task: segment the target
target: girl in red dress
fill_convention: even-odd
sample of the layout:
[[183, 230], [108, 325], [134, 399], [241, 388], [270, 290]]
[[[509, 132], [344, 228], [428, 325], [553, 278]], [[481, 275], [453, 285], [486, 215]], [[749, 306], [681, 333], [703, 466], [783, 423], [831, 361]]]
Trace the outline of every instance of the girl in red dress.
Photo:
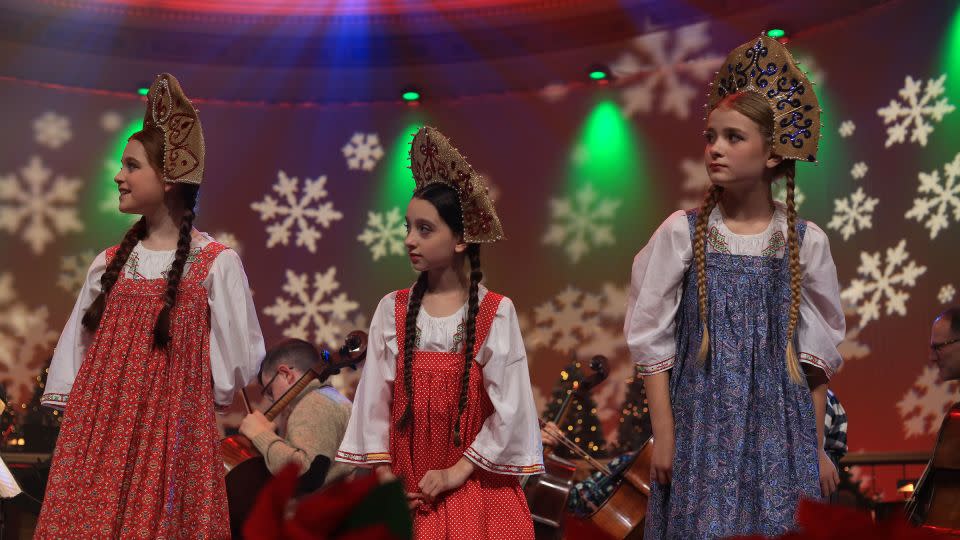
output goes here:
[[[366, 363], [357, 391], [348, 430], [336, 458], [340, 461], [389, 471], [403, 479], [414, 513], [414, 530], [416, 539], [533, 539], [533, 523], [518, 481], [520, 476], [542, 472], [542, 445], [517, 315], [511, 300], [481, 286], [479, 244], [503, 238], [500, 222], [480, 177], [441, 133], [426, 126], [415, 135], [410, 154], [416, 189], [407, 210], [407, 247], [412, 264], [421, 273], [412, 289], [392, 292], [382, 299], [372, 320]], [[465, 258], [471, 262], [469, 275], [464, 268]]]
[[204, 167], [204, 147], [200, 119], [173, 76], [162, 73], [151, 86], [143, 129], [128, 140], [117, 177], [120, 211], [143, 216], [126, 234], [121, 244], [105, 250], [95, 260], [53, 357], [42, 403], [65, 411], [35, 538], [226, 538], [230, 536], [223, 468], [213, 405], [229, 406], [235, 389], [244, 386], [256, 373], [265, 348], [243, 269], [237, 254], [193, 228], [194, 208]]

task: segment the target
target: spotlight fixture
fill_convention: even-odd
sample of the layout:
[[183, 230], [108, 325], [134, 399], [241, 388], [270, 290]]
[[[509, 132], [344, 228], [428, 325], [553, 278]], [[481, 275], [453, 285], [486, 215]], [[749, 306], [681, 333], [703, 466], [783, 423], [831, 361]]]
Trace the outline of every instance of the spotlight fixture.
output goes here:
[[403, 90], [401, 96], [403, 101], [411, 105], [417, 105], [421, 102], [422, 98], [422, 93], [417, 89], [412, 87], [408, 87]]
[[603, 64], [592, 64], [588, 70], [588, 78], [592, 81], [598, 84], [606, 84], [613, 78], [609, 68]]

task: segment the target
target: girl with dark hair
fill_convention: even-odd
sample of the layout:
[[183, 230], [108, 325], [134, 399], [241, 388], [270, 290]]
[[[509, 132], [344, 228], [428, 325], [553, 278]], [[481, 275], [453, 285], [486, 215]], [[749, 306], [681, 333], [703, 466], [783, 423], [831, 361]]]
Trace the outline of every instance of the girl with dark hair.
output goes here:
[[421, 273], [411, 289], [392, 292], [382, 299], [373, 318], [365, 367], [356, 394], [353, 413], [336, 459], [355, 465], [378, 468], [378, 472], [402, 477], [414, 512], [414, 528], [416, 539], [475, 539], [504, 538], [533, 539], [533, 523], [519, 484], [519, 476], [542, 472], [542, 448], [526, 359], [516, 311], [510, 300], [481, 286], [480, 245], [503, 238], [500, 222], [481, 178], [442, 134], [426, 126], [415, 135], [409, 155], [416, 188], [406, 214], [408, 234], [405, 242], [413, 267]]
[[[823, 449], [827, 381], [843, 362], [837, 349], [845, 334], [837, 274], [825, 233], [813, 223], [798, 218], [794, 198], [795, 160], [815, 161], [820, 129], [820, 109], [813, 88], [783, 44], [762, 35], [731, 52], [711, 87], [704, 156], [711, 184], [701, 208], [677, 213], [666, 219], [634, 261], [625, 332], [631, 354], [644, 376], [654, 436], [651, 470], [652, 486], [644, 538], [700, 539], [742, 535], [778, 535], [792, 529], [799, 498], [827, 496], [837, 488], [838, 473]], [[772, 200], [771, 182], [785, 177], [787, 189], [786, 205]]]
[[150, 88], [143, 129], [129, 138], [117, 177], [120, 211], [142, 215], [119, 244], [97, 255], [52, 359], [42, 404], [65, 411], [35, 538], [226, 538], [230, 537], [222, 460], [219, 451], [214, 405], [229, 406], [235, 392], [255, 376], [264, 353], [264, 343], [243, 268], [237, 254], [193, 228], [198, 190], [204, 167], [203, 133], [197, 113], [172, 75], [161, 74]]

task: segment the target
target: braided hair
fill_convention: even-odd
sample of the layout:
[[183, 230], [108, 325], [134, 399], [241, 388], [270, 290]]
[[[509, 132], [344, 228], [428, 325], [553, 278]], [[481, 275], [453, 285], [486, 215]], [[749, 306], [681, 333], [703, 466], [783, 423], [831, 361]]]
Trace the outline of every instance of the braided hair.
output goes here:
[[[176, 302], [177, 291], [190, 250], [191, 233], [195, 216], [195, 209], [198, 192], [198, 186], [181, 184], [176, 186], [183, 199], [184, 212], [181, 220], [177, 247], [173, 265], [167, 275], [167, 286], [163, 299], [164, 303], [155, 323], [153, 334], [153, 344], [155, 348], [166, 349], [170, 340], [170, 313]], [[141, 217], [126, 233], [113, 258], [107, 266], [100, 280], [101, 292], [86, 310], [81, 321], [82, 326], [91, 333], [98, 329], [106, 307], [106, 301], [136, 244], [147, 236], [148, 228], [145, 217]], [[150, 165], [162, 178], [163, 162], [163, 135], [157, 128], [149, 126], [131, 135], [130, 140], [136, 140], [143, 145]]]
[[[788, 227], [787, 233], [790, 276], [790, 299], [788, 325], [786, 339], [786, 367], [790, 379], [799, 384], [803, 381], [794, 339], [798, 322], [803, 276], [799, 260], [799, 240], [796, 228], [797, 215], [795, 201], [795, 160], [784, 159], [772, 170], [772, 178], [785, 178], [787, 190], [786, 200]], [[709, 189], [697, 215], [693, 246], [697, 275], [699, 311], [703, 336], [698, 354], [698, 361], [704, 365], [709, 355], [710, 343], [708, 327], [708, 303], [706, 270], [707, 228], [710, 213], [719, 201], [722, 188], [713, 184]], [[774, 125], [773, 113], [765, 99], [755, 92], [739, 92], [729, 96], [717, 104], [715, 108], [724, 107], [737, 111], [755, 122], [765, 140], [772, 141]]]
[[[464, 368], [461, 376], [457, 415], [454, 430], [454, 444], [462, 447], [461, 419], [468, 400], [468, 386], [476, 341], [476, 318], [479, 311], [479, 285], [483, 277], [480, 262], [480, 245], [474, 243], [467, 246], [466, 254], [471, 266], [467, 316], [464, 326]], [[403, 384], [407, 399], [405, 408], [397, 424], [398, 429], [405, 429], [411, 424], [414, 389], [412, 374], [412, 365], [417, 332], [416, 323], [424, 293], [427, 286], [427, 273], [421, 272], [411, 292], [408, 309], [404, 323], [405, 329], [403, 348]], [[414, 192], [414, 197], [428, 201], [436, 208], [441, 218], [456, 235], [462, 236], [464, 229], [461, 207], [457, 193], [453, 188], [439, 183], [434, 183]]]

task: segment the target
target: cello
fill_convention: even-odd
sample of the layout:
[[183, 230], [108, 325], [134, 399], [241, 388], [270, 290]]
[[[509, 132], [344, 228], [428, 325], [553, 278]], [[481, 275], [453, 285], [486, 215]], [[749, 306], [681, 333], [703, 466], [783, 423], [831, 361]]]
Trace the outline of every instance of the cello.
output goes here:
[[905, 506], [905, 513], [910, 521], [925, 528], [929, 528], [942, 532], [960, 536], [960, 478], [960, 404], [955, 404], [944, 417], [933, 454], [911, 498]]
[[[573, 478], [577, 468], [575, 464], [558, 456], [549, 453], [544, 455], [544, 474], [524, 478], [522, 485], [535, 527], [535, 532], [537, 540], [560, 539], [562, 518], [573, 483]], [[601, 355], [596, 355], [591, 360], [590, 367], [594, 373], [580, 381], [573, 381], [572, 389], [568, 393], [554, 418], [554, 423], [561, 423], [574, 397], [586, 393], [605, 380], [609, 372], [607, 359]], [[572, 448], [565, 446], [576, 455], [583, 451], [567, 439]], [[541, 420], [541, 428], [545, 423]], [[587, 455], [589, 460], [592, 456]]]
[[[266, 465], [264, 458], [247, 437], [239, 433], [225, 438], [220, 441], [221, 452], [225, 468], [225, 474], [231, 529], [235, 537], [239, 536], [244, 521], [255, 502], [260, 489], [269, 481], [272, 476]], [[353, 368], [365, 358], [367, 343], [367, 334], [362, 331], [352, 331], [346, 338], [344, 344], [335, 355], [325, 350], [321, 351], [319, 362], [304, 373], [296, 383], [282, 395], [264, 412], [264, 416], [272, 422], [300, 393], [313, 380], [323, 381], [345, 368]]]

